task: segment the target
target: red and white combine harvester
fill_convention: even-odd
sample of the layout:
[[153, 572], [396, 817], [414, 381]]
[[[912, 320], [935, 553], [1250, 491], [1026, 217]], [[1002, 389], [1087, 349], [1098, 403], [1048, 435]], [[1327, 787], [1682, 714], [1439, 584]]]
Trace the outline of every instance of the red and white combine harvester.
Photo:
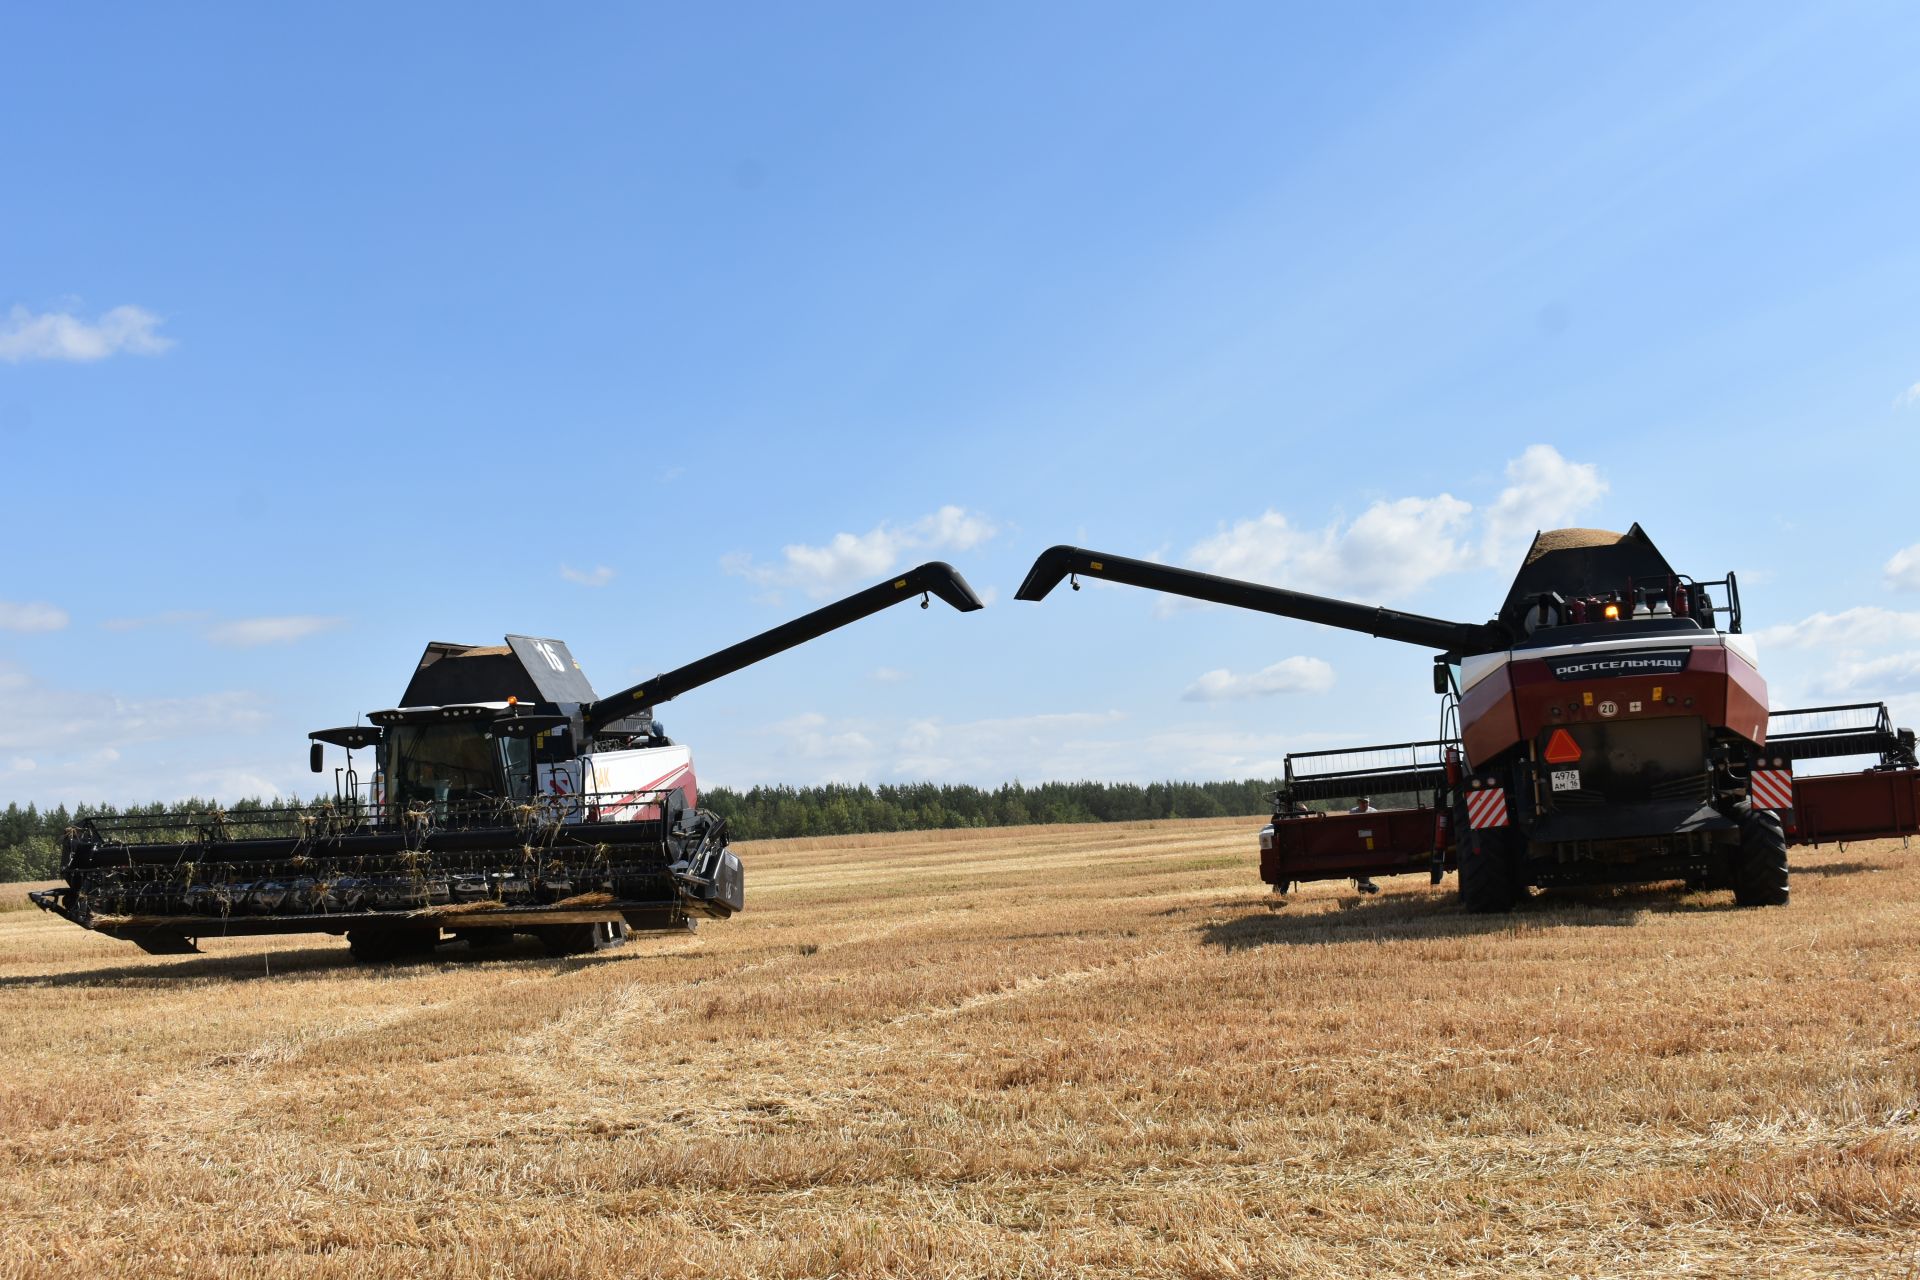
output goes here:
[[[903, 601], [937, 596], [961, 612], [983, 607], [964, 579], [946, 563], [931, 562], [735, 645], [607, 697], [598, 697], [562, 641], [510, 635], [503, 647], [428, 644], [398, 706], [370, 714], [371, 723], [312, 733], [311, 768], [322, 771], [326, 745], [347, 751], [332, 803], [279, 809], [84, 819], [66, 833], [62, 886], [30, 895], [38, 905], [85, 927], [163, 955], [192, 952], [207, 937], [324, 932], [345, 935], [357, 958], [382, 959], [426, 953], [449, 935], [479, 948], [530, 932], [556, 954], [589, 951], [623, 938], [630, 929], [686, 930], [702, 916], [725, 918], [744, 906], [743, 871], [720, 817], [699, 808], [691, 751], [667, 738], [652, 709], [662, 702]], [[371, 748], [376, 756], [370, 781], [362, 785], [351, 752]]]
[[[1433, 687], [1457, 736], [1352, 750], [1290, 754], [1272, 822], [1261, 833], [1260, 876], [1278, 890], [1306, 881], [1426, 871], [1434, 882], [1457, 868], [1461, 900], [1469, 912], [1506, 911], [1532, 886], [1684, 880], [1695, 886], [1729, 888], [1742, 905], [1785, 905], [1789, 895], [1788, 845], [1905, 836], [1920, 830], [1920, 776], [1912, 731], [1894, 729], [1881, 703], [1771, 712], [1754, 645], [1742, 632], [1736, 577], [1703, 582], [1675, 572], [1636, 523], [1626, 534], [1573, 528], [1538, 534], [1497, 616], [1486, 623], [1455, 622], [1342, 601], [1071, 547], [1052, 547], [1036, 560], [1016, 598], [1037, 602], [1069, 575], [1101, 579], [1366, 633], [1436, 651]], [[1809, 774], [1800, 765], [1855, 756], [1874, 757], [1872, 767], [1849, 773]], [[1398, 804], [1345, 811], [1359, 797], [1397, 798]]]

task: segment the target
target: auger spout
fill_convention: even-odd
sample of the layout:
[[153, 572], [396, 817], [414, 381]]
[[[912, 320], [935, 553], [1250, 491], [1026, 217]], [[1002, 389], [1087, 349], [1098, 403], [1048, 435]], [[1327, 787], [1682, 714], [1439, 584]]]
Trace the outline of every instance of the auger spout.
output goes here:
[[920, 596], [936, 596], [963, 613], [984, 607], [968, 583], [952, 565], [935, 560], [695, 661], [581, 707], [585, 730], [589, 736], [606, 726], [899, 603]]
[[1051, 547], [1037, 558], [1015, 596], [1022, 601], [1040, 601], [1070, 573], [1359, 632], [1458, 656], [1508, 647], [1512, 638], [1499, 622], [1464, 623], [1349, 602], [1065, 545]]

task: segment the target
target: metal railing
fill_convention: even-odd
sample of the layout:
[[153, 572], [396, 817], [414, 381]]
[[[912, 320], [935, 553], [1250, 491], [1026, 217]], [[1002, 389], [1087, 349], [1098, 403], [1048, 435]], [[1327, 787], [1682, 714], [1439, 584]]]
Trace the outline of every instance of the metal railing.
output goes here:
[[390, 801], [382, 805], [359, 797], [273, 807], [243, 806], [195, 810], [94, 815], [79, 819], [69, 833], [69, 843], [88, 847], [224, 843], [259, 840], [320, 840], [358, 835], [511, 828], [528, 830], [589, 822], [628, 822], [658, 819], [673, 790], [573, 793], [518, 799], [481, 798], [435, 801]]
[[1884, 767], [1914, 764], [1912, 733], [1895, 728], [1885, 703], [1875, 702], [1780, 710], [1770, 712], [1765, 753], [1796, 761], [1860, 755], [1878, 755]]
[[1285, 783], [1275, 800], [1297, 802], [1430, 792], [1443, 782], [1446, 750], [1460, 745], [1456, 739], [1439, 739], [1364, 747], [1288, 754], [1284, 761]]

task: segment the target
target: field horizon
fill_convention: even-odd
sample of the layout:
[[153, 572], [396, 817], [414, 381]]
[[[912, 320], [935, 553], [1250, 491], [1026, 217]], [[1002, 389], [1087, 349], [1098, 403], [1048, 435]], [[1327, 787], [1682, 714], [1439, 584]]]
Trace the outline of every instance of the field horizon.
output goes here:
[[202, 957], [153, 957], [25, 906], [23, 885], [1, 886], [0, 1278], [96, 1275], [544, 1277], [625, 1271], [658, 1276], [1920, 1276], [1920, 853], [1894, 841], [1794, 851], [1793, 905], [1754, 911], [1682, 886], [1541, 893], [1508, 917], [1471, 917], [1422, 877], [1389, 878], [1376, 898], [1317, 884], [1278, 903], [1256, 878], [1255, 819], [1224, 818], [823, 837], [744, 843], [748, 909], [737, 918], [590, 957], [550, 960], [529, 940], [483, 959], [454, 944], [422, 963], [362, 967], [330, 936], [209, 940]]

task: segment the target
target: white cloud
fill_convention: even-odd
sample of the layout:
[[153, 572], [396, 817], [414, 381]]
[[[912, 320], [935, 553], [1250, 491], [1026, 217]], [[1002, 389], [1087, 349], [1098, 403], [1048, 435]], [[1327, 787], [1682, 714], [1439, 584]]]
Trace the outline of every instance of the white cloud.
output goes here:
[[1883, 701], [1892, 707], [1896, 724], [1912, 723], [1920, 687], [1920, 631], [1920, 611], [1896, 611], [1874, 606], [1862, 606], [1833, 613], [1818, 612], [1798, 621], [1762, 629], [1754, 638], [1771, 653], [1767, 669], [1775, 707], [1827, 701]]
[[103, 692], [49, 689], [18, 667], [0, 667], [0, 690], [5, 690], [8, 714], [0, 719], [0, 749], [50, 751], [65, 747], [88, 747], [94, 752], [131, 742], [166, 741], [207, 733], [226, 735], [263, 726], [267, 719], [255, 694], [225, 691], [196, 697], [144, 699]]
[[1920, 382], [1917, 382], [1895, 398], [1894, 407], [1899, 408], [1920, 404]]
[[331, 790], [332, 780], [309, 774], [285, 776], [275, 779], [247, 766], [229, 766], [197, 770], [182, 775], [177, 784], [180, 795], [201, 796], [229, 802], [239, 798], [309, 798], [316, 792]]
[[1909, 651], [1862, 661], [1844, 661], [1834, 664], [1815, 680], [1816, 687], [1831, 695], [1855, 694], [1883, 701], [1890, 692], [1920, 690], [1920, 651]]
[[34, 360], [96, 361], [120, 352], [154, 356], [174, 346], [174, 341], [155, 332], [161, 318], [136, 306], [116, 306], [91, 323], [67, 312], [34, 313], [22, 306], [13, 306], [0, 326], [0, 360], [12, 363]]
[[1861, 606], [1834, 614], [1816, 613], [1800, 621], [1766, 628], [1755, 634], [1759, 645], [1790, 649], [1823, 648], [1837, 651], [1854, 650], [1892, 643], [1920, 641], [1920, 612], [1893, 611], [1874, 606]]
[[1242, 521], [1191, 548], [1186, 559], [1195, 567], [1210, 573], [1354, 599], [1399, 595], [1416, 589], [1437, 576], [1466, 566], [1467, 557], [1458, 539], [1473, 509], [1469, 504], [1445, 494], [1430, 499], [1410, 498], [1376, 503], [1344, 529], [1336, 523], [1316, 532], [1293, 528], [1284, 515], [1271, 510], [1254, 519]]
[[215, 625], [207, 633], [207, 638], [217, 644], [230, 647], [254, 647], [269, 644], [293, 642], [339, 625], [343, 619], [337, 617], [294, 615], [236, 620]]
[[1221, 531], [1187, 552], [1187, 561], [1206, 572], [1355, 600], [1403, 596], [1446, 574], [1488, 563], [1503, 568], [1517, 561], [1535, 531], [1562, 527], [1607, 494], [1607, 484], [1592, 462], [1569, 462], [1551, 445], [1531, 445], [1507, 464], [1507, 486], [1482, 513], [1450, 493], [1377, 502], [1344, 528], [1336, 521], [1319, 531], [1296, 528], [1276, 509]]
[[991, 539], [998, 530], [983, 516], [953, 505], [948, 505], [914, 523], [914, 536], [918, 545], [964, 551]]
[[766, 731], [791, 743], [791, 749], [815, 767], [826, 767], [831, 780], [853, 780], [859, 776], [858, 769], [852, 774], [842, 775], [832, 771], [836, 763], [867, 760], [876, 752], [875, 744], [860, 727], [846, 723], [836, 726], [820, 713], [805, 713], [768, 726]]
[[1356, 742], [1353, 733], [1334, 735], [1276, 725], [1273, 733], [1232, 730], [1206, 720], [1190, 724], [1170, 724], [1157, 716], [1143, 722], [1120, 710], [1054, 713], [955, 722], [936, 717], [913, 720], [833, 719], [815, 712], [761, 728], [753, 737], [765, 746], [724, 753], [709, 745], [704, 767], [714, 783], [735, 787], [782, 783], [950, 781], [992, 786], [1017, 777], [1027, 782], [1086, 779], [1145, 782], [1169, 779], [1269, 778], [1279, 776], [1286, 752]]
[[986, 517], [951, 504], [904, 526], [883, 523], [863, 534], [839, 532], [824, 545], [791, 544], [783, 548], [779, 564], [758, 565], [746, 554], [730, 555], [722, 559], [722, 569], [770, 588], [799, 588], [816, 597], [831, 595], [848, 586], [880, 577], [894, 569], [909, 552], [965, 551], [992, 538], [998, 530]]
[[560, 569], [560, 575], [565, 581], [592, 588], [604, 587], [616, 576], [615, 571], [607, 566], [600, 565], [589, 571], [577, 570], [563, 564]]
[[900, 669], [888, 666], [881, 666], [873, 670], [870, 674], [870, 678], [876, 682], [886, 684], [891, 684], [904, 682], [910, 678], [909, 673]]
[[1594, 464], [1570, 462], [1549, 445], [1535, 444], [1505, 466], [1508, 485], [1483, 516], [1483, 558], [1496, 567], [1516, 567], [1535, 531], [1566, 527], [1582, 512], [1592, 508], [1610, 489]]
[[251, 692], [227, 690], [157, 698], [108, 690], [49, 687], [18, 666], [0, 663], [0, 687], [8, 712], [0, 718], [0, 806], [13, 799], [22, 804], [141, 803], [196, 795], [230, 801], [249, 796], [308, 794], [323, 782], [308, 772], [302, 732], [282, 741], [267, 699]]
[[1226, 669], [1209, 670], [1192, 683], [1182, 696], [1185, 701], [1206, 702], [1249, 699], [1288, 693], [1322, 693], [1331, 688], [1335, 679], [1332, 667], [1324, 661], [1313, 657], [1293, 656], [1246, 675], [1237, 675]]
[[1050, 767], [1071, 772], [1073, 758], [1084, 758], [1088, 735], [1127, 719], [1124, 712], [1113, 710], [1105, 712], [1048, 713], [953, 723], [934, 717], [911, 721], [893, 736], [889, 756], [879, 763], [889, 776], [900, 779], [976, 777], [1038, 777]]
[[1241, 521], [1192, 547], [1185, 560], [1206, 572], [1362, 601], [1403, 596], [1446, 574], [1491, 564], [1505, 569], [1516, 563], [1535, 530], [1562, 527], [1605, 495], [1609, 487], [1595, 465], [1570, 462], [1551, 446], [1536, 443], [1506, 465], [1507, 486], [1483, 512], [1449, 493], [1376, 502], [1348, 525], [1336, 521], [1318, 530], [1298, 528], [1277, 510]]
[[45, 632], [63, 629], [69, 624], [69, 615], [63, 610], [47, 603], [12, 603], [0, 600], [0, 630], [22, 632]]
[[1920, 590], [1920, 544], [1916, 544], [1895, 553], [1883, 567], [1888, 584], [1896, 589]]

